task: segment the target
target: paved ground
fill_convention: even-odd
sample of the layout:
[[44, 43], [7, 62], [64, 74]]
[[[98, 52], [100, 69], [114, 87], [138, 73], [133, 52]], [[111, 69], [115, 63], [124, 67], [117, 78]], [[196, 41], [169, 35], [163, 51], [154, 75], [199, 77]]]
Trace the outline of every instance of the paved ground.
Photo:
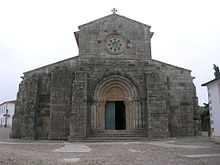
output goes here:
[[73, 143], [62, 141], [63, 142], [51, 141], [26, 141], [5, 139], [5, 138], [0, 139], [0, 165], [4, 164], [5, 165], [68, 165], [72, 164], [83, 165], [151, 165], [220, 165], [220, 144], [216, 144], [206, 137], [187, 137], [185, 138], [177, 138], [158, 140], [153, 140], [129, 142], [79, 142]]

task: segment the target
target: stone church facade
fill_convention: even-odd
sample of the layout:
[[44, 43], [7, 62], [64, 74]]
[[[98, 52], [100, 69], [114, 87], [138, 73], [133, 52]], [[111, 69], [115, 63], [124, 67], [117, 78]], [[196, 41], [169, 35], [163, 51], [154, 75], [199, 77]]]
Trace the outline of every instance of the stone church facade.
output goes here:
[[153, 34], [150, 30], [150, 26], [113, 13], [107, 16], [80, 26], [79, 31], [74, 33], [79, 49], [79, 55], [75, 57], [68, 59], [24, 73], [24, 77], [19, 87], [16, 104], [11, 137], [15, 138], [30, 139], [69, 140], [87, 139], [91, 137], [110, 136], [160, 137], [181, 136], [192, 136], [200, 134], [200, 122], [197, 112], [198, 109], [196, 91], [191, 74], [190, 70], [185, 69], [158, 61], [152, 59], [151, 54], [151, 38]]

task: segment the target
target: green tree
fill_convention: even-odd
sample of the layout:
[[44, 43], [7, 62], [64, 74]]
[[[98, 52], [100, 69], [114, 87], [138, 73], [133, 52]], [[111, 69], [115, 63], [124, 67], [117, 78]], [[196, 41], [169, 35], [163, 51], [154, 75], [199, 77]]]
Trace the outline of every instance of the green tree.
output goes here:
[[200, 107], [199, 114], [201, 118], [201, 121], [202, 131], [210, 131], [210, 115], [209, 108], [209, 104], [204, 103], [204, 106]]

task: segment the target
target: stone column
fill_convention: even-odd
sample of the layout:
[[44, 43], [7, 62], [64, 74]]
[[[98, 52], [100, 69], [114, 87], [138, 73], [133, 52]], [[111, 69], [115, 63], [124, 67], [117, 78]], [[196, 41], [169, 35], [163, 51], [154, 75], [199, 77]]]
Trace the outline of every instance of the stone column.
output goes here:
[[166, 89], [164, 82], [163, 84], [163, 79], [156, 73], [152, 73], [152, 74], [148, 76], [147, 93], [148, 93], [147, 97], [148, 111], [148, 136], [151, 137], [167, 137], [171, 135], [169, 135], [168, 122], [168, 112], [166, 106], [166, 93], [165, 89]]
[[25, 77], [23, 87], [24, 88], [23, 95], [23, 105], [20, 105], [22, 109], [19, 110], [23, 111], [20, 113], [20, 128], [21, 138], [24, 139], [35, 139], [35, 113], [37, 105], [37, 99], [38, 81], [38, 77], [37, 77], [34, 75], [30, 76], [32, 77]]
[[12, 138], [21, 138], [21, 119], [24, 114], [23, 102], [24, 92], [24, 82], [22, 79], [22, 81], [19, 85], [19, 90], [17, 94], [17, 97], [15, 107], [15, 112], [13, 116], [12, 128], [12, 132], [10, 136]]
[[67, 140], [69, 135], [69, 118], [71, 111], [72, 87], [73, 75], [71, 71], [67, 68], [61, 67], [63, 68], [56, 68], [53, 72], [51, 78], [51, 97], [50, 112], [50, 116], [51, 122], [49, 139], [52, 140]]
[[86, 121], [87, 101], [87, 73], [83, 71], [78, 71], [76, 72], [75, 73], [75, 79], [74, 77], [72, 92], [73, 90], [72, 97], [72, 110], [70, 118], [70, 132], [69, 141], [72, 141], [80, 139], [85, 139], [86, 137]]

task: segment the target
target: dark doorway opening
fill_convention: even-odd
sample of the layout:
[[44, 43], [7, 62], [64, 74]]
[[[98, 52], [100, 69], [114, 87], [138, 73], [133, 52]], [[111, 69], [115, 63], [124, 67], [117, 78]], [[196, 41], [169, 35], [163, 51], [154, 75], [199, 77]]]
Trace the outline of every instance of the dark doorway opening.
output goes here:
[[123, 101], [115, 101], [111, 102], [107, 102], [106, 104], [105, 113], [105, 129], [108, 130], [122, 130], [126, 129], [126, 118], [125, 109], [125, 105]]
[[116, 101], [115, 104], [115, 129], [117, 130], [121, 130], [126, 129], [125, 114], [125, 106], [123, 101]]

